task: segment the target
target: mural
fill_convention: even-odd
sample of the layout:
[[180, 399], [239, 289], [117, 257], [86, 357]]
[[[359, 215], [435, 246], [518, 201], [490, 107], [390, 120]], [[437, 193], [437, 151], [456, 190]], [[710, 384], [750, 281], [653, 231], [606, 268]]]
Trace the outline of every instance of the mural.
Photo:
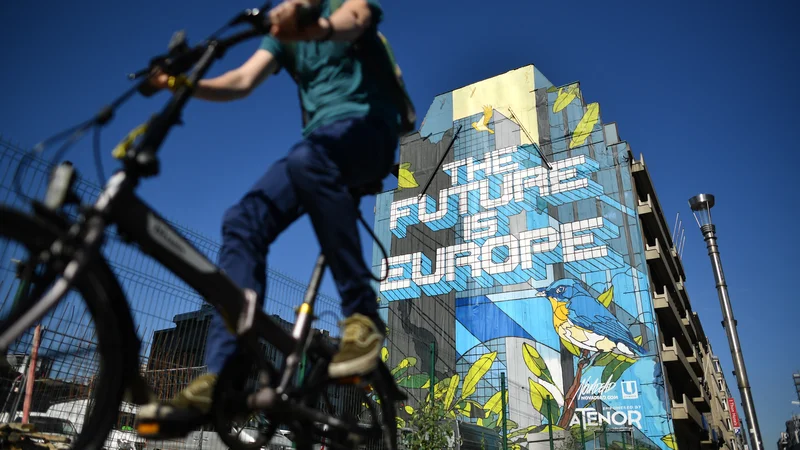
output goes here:
[[[598, 103], [584, 104], [579, 83], [556, 88], [532, 65], [436, 97], [418, 134], [401, 143], [401, 166], [398, 190], [378, 196], [375, 232], [390, 252], [388, 260], [375, 250], [372, 267], [387, 277], [378, 287], [382, 312], [390, 328], [389, 346], [382, 352], [399, 385], [409, 390], [413, 401], [403, 409], [413, 415], [416, 405], [429, 400], [431, 360], [425, 352], [428, 342], [453, 351], [452, 361], [435, 359], [434, 400], [444, 403], [448, 416], [500, 431], [503, 421], [500, 374], [507, 378], [508, 434], [513, 449], [531, 449], [551, 432], [584, 435], [591, 443], [598, 429], [628, 430], [643, 448], [675, 449], [657, 349], [658, 338], [635, 205], [626, 142], [606, 142]], [[424, 194], [422, 188], [431, 177], [434, 181]], [[552, 164], [549, 171], [540, 154]]]

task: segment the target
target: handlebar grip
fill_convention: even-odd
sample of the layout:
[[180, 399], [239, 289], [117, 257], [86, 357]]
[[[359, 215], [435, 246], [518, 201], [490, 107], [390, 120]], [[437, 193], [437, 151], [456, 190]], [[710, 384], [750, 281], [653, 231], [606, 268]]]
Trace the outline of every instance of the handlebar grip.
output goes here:
[[160, 90], [152, 86], [146, 79], [140, 83], [137, 89], [139, 93], [145, 97], [150, 97], [158, 92]]

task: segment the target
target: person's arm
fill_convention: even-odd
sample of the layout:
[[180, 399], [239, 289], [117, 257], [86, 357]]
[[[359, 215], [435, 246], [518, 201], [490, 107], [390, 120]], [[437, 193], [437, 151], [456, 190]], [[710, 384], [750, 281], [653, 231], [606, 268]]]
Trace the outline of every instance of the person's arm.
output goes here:
[[271, 34], [281, 40], [318, 40], [355, 41], [376, 21], [373, 11], [381, 12], [376, 0], [347, 0], [328, 18], [319, 18], [317, 22], [302, 28], [297, 28], [297, 17], [300, 8], [307, 5], [307, 0], [286, 0], [270, 11], [270, 18], [272, 25]]
[[[320, 18], [318, 24], [326, 34], [330, 33], [328, 39], [334, 41], [347, 41], [352, 42], [359, 38], [372, 24], [373, 16], [373, 12], [367, 0], [347, 0], [328, 18]], [[332, 28], [332, 32], [328, 30]]]
[[[200, 80], [195, 88], [193, 96], [205, 100], [223, 102], [240, 99], [247, 96], [272, 74], [276, 72], [279, 66], [278, 61], [271, 52], [260, 48], [242, 65], [217, 77]], [[170, 77], [162, 73], [153, 76], [151, 83], [155, 86], [163, 89], [170, 87]]]

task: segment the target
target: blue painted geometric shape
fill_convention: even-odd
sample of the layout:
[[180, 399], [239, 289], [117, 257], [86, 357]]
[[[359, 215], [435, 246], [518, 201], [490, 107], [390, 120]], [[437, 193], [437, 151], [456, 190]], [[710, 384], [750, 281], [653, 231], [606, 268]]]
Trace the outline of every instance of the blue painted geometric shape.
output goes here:
[[472, 335], [482, 342], [496, 338], [514, 336], [533, 339], [533, 337], [485, 296], [462, 298], [456, 301], [456, 319], [470, 331]]
[[441, 141], [446, 131], [453, 127], [453, 111], [452, 92], [448, 92], [435, 97], [428, 110], [423, 121], [419, 132], [422, 137], [430, 136], [429, 141], [434, 144]]

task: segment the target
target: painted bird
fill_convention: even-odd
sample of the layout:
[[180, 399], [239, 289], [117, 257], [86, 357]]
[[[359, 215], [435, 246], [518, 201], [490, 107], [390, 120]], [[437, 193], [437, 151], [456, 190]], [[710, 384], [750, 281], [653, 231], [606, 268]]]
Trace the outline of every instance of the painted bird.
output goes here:
[[634, 357], [644, 355], [647, 351], [636, 343], [628, 328], [619, 321], [614, 315], [575, 280], [571, 279], [560, 279], [536, 294], [537, 297], [546, 297], [550, 302], [553, 309], [553, 321], [556, 332], [563, 339], [581, 349], [585, 349], [598, 355], [607, 352], [628, 357]]
[[484, 131], [488, 131], [491, 135], [495, 132], [487, 127], [489, 123], [493, 114], [493, 110], [491, 106], [483, 106], [483, 117], [482, 121], [478, 122], [474, 122], [471, 124], [473, 128], [479, 132]]

